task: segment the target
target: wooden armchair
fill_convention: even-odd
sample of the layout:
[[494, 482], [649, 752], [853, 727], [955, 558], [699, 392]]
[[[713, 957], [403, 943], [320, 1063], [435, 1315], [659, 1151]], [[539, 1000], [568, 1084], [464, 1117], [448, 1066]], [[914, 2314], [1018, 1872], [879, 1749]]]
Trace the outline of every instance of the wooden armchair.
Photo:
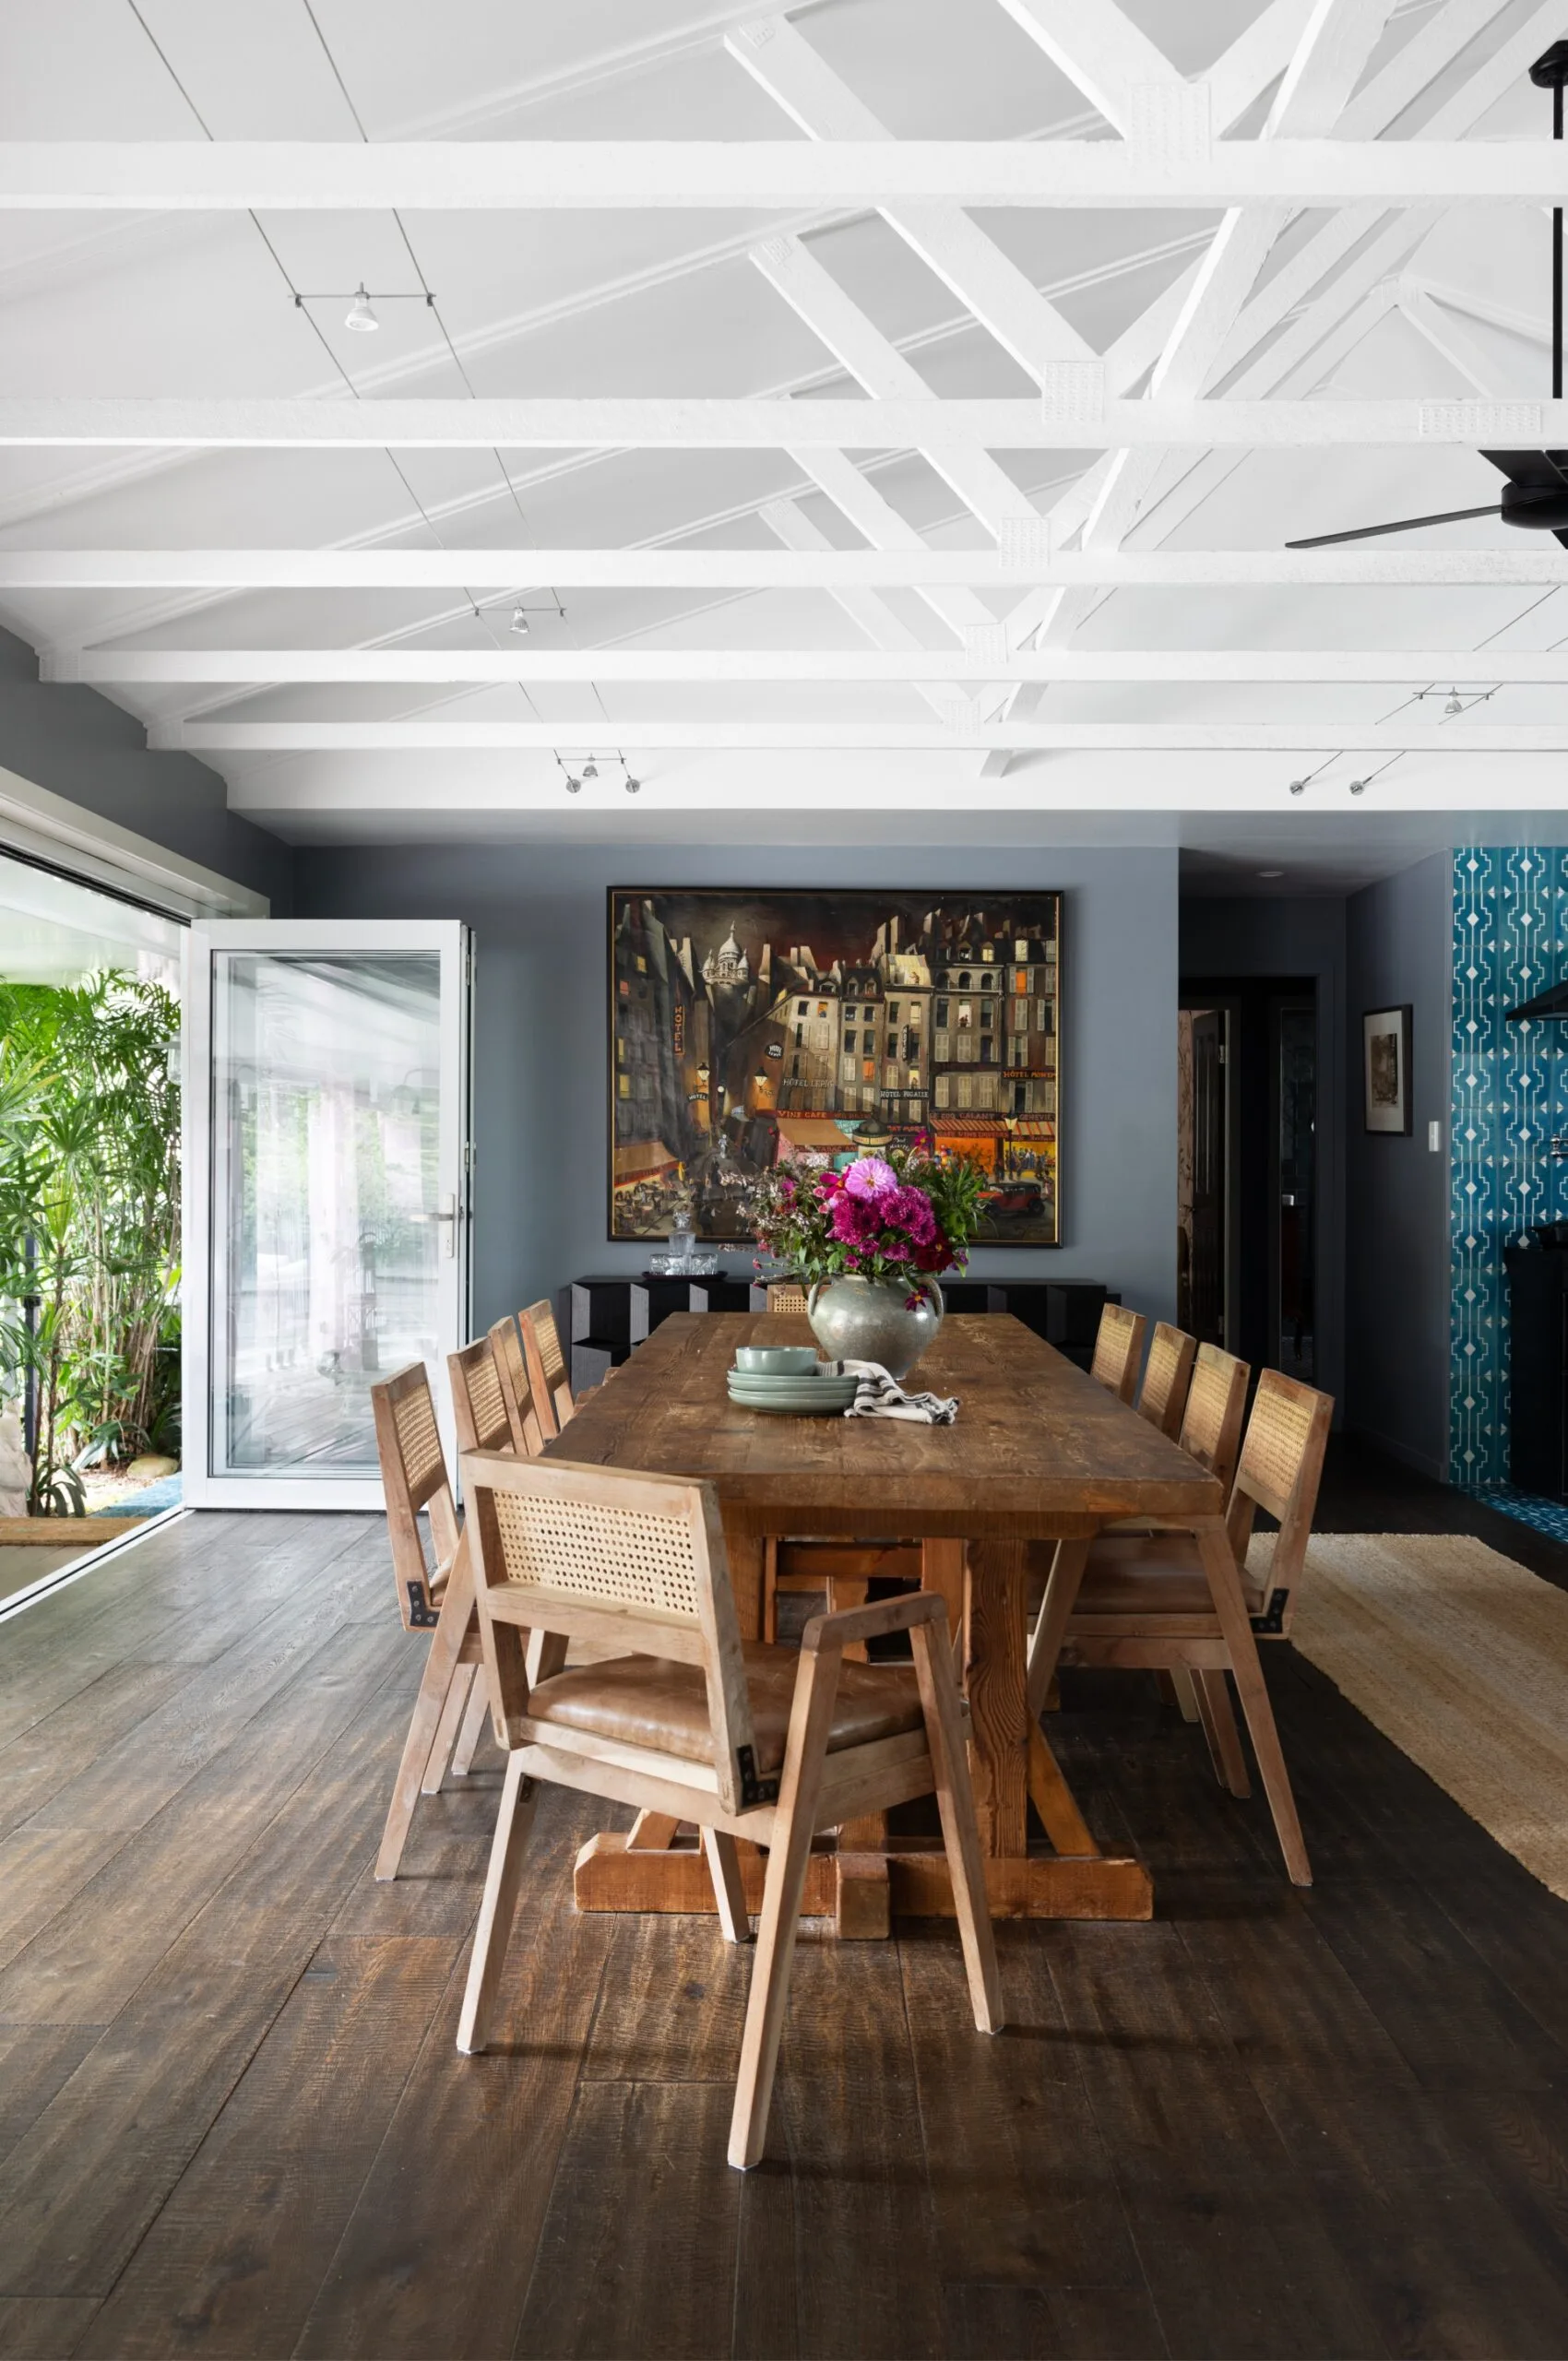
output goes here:
[[570, 1381], [553, 1312], [542, 1299], [517, 1314], [536, 1416], [546, 1441], [557, 1435], [573, 1415], [575, 1405]]
[[[466, 1775], [483, 1726], [484, 1690], [474, 1679], [481, 1655], [471, 1571], [450, 1487], [426, 1367], [421, 1361], [370, 1389], [399, 1606], [405, 1629], [430, 1633], [430, 1645], [378, 1852], [374, 1876], [381, 1881], [395, 1880], [419, 1796], [438, 1792], [449, 1764], [455, 1775]], [[422, 1509], [429, 1514], [434, 1564], [428, 1565], [418, 1521]]]
[[1095, 1380], [1129, 1405], [1134, 1402], [1147, 1329], [1147, 1318], [1122, 1305], [1107, 1302], [1102, 1309], [1090, 1373]]
[[[1231, 1794], [1243, 1797], [1251, 1789], [1225, 1676], [1233, 1674], [1289, 1874], [1301, 1885], [1312, 1880], [1255, 1643], [1288, 1637], [1300, 1587], [1333, 1407], [1332, 1398], [1272, 1370], [1262, 1373], [1233, 1481], [1223, 1531], [1163, 1528], [1141, 1536], [1108, 1532], [1092, 1544], [1061, 1634], [1060, 1661], [1190, 1672], [1217, 1774]], [[1050, 1639], [1053, 1604], [1048, 1588], [1030, 1652], [1030, 1697], [1042, 1697], [1058, 1655]], [[1280, 1528], [1265, 1582], [1252, 1574], [1245, 1562], [1257, 1508], [1279, 1519]]]
[[1176, 1437], [1182, 1423], [1197, 1347], [1195, 1338], [1170, 1323], [1161, 1321], [1155, 1325], [1136, 1405], [1139, 1415], [1169, 1437]]
[[[958, 1696], [939, 1596], [921, 1593], [811, 1623], [800, 1653], [740, 1641], [716, 1500], [707, 1485], [571, 1464], [475, 1453], [463, 1460], [485, 1671], [497, 1739], [509, 1750], [507, 1767], [458, 2031], [459, 2050], [484, 2048], [517, 1895], [538, 1780], [559, 1784], [700, 1826], [725, 1939], [739, 1942], [749, 1933], [735, 1840], [751, 1839], [769, 1854], [729, 2148], [731, 2164], [748, 2169], [762, 2153], [799, 1911], [814, 1833], [929, 1792], [938, 1798], [976, 2026], [992, 2032], [1002, 2024], [1000, 1992]], [[910, 1631], [915, 1668], [845, 1664], [846, 1643], [896, 1629]], [[624, 1655], [562, 1671], [568, 1636], [615, 1643]], [[529, 1632], [550, 1634], [530, 1687], [525, 1645]]]

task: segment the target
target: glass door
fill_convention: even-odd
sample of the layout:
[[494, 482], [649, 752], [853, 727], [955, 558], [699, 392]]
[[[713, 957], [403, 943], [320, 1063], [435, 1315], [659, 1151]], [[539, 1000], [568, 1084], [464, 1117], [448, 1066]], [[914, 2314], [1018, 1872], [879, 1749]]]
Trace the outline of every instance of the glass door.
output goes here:
[[469, 1260], [469, 935], [457, 922], [228, 921], [193, 928], [186, 996], [186, 1502], [197, 1505], [368, 1508], [382, 1505], [369, 1389], [414, 1359], [428, 1364], [450, 1465], [453, 1447], [445, 1358], [466, 1339]]

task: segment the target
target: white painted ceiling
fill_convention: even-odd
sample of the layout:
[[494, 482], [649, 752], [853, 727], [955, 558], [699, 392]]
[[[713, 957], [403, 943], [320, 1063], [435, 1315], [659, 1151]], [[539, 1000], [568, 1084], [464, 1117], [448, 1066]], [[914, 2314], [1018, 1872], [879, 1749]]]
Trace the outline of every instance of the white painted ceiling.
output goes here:
[[[1433, 685], [1394, 660], [1387, 682], [1057, 684], [1020, 693], [1015, 720], [1286, 726], [1310, 749], [1024, 751], [1003, 765], [956, 744], [909, 752], [647, 746], [639, 724], [929, 724], [931, 707], [908, 682], [302, 683], [110, 683], [108, 693], [154, 727], [225, 722], [542, 722], [568, 766], [597, 752], [601, 777], [573, 798], [549, 748], [208, 753], [237, 809], [295, 842], [578, 836], [670, 840], [1178, 843], [1197, 881], [1229, 887], [1283, 862], [1286, 889], [1360, 882], [1457, 838], [1560, 831], [1562, 753], [1465, 752], [1467, 729], [1568, 722], [1568, 688], [1512, 682], [1448, 724], [1454, 751], [1408, 753], [1354, 799], [1359, 738]], [[760, 243], [791, 232], [940, 397], [1021, 396], [1032, 379], [880, 215], [613, 210], [538, 212], [0, 212], [0, 397], [851, 397], [861, 390], [752, 259]], [[797, 128], [724, 42], [755, 9], [664, 0], [58, 0], [6, 11], [0, 140], [775, 140]], [[785, 450], [91, 450], [0, 447], [0, 550], [633, 548], [777, 551], [779, 499], [837, 549], [867, 543]], [[59, 670], [126, 650], [870, 650], [868, 630], [826, 590], [619, 589], [481, 581], [465, 589], [4, 590], [0, 616]], [[1262, 386], [1301, 398], [1450, 400], [1546, 396], [1550, 216], [1525, 203], [1446, 209], [1368, 278], [1352, 247], [1243, 356]], [[1113, 129], [998, 0], [826, 0], [789, 11], [795, 31], [900, 139], [1110, 139]], [[1491, 689], [1483, 646], [1525, 653], [1568, 644], [1568, 590], [1520, 586], [1116, 589], [1055, 641], [1077, 649], [1476, 650], [1466, 691]], [[1274, 552], [1293, 536], [1496, 498], [1500, 479], [1473, 450], [1409, 446], [1379, 452], [1332, 448], [1170, 457], [1123, 547]], [[1105, 352], [1207, 248], [1218, 213], [1150, 209], [987, 212], [980, 226], [1096, 351]], [[1367, 91], [1413, 42], [1467, 32], [1384, 135], [1417, 139], [1443, 109], [1445, 127], [1509, 43], [1540, 32], [1538, 0], [1395, 0], [1357, 87]], [[992, 537], [921, 457], [851, 453], [880, 497], [936, 550], [991, 549]], [[1123, 11], [1185, 76], [1202, 76], [1263, 13], [1253, 0], [1123, 0]], [[1539, 143], [1550, 103], [1518, 73], [1463, 126], [1468, 138]], [[1043, 514], [1083, 475], [1089, 451], [997, 452], [1015, 487]], [[1489, 518], [1369, 545], [1389, 552], [1516, 550], [1526, 539]], [[911, 589], [881, 594], [904, 644], [962, 657], [956, 631]], [[1286, 228], [1258, 279], [1262, 289], [1332, 218], [1320, 209]], [[350, 334], [343, 317], [361, 280], [374, 291], [379, 333]], [[1272, 101], [1265, 87], [1237, 129], [1255, 134]], [[530, 611], [526, 641], [507, 630], [517, 590]], [[977, 594], [999, 619], [1019, 593]], [[1328, 761], [1299, 799], [1288, 780]], [[643, 786], [629, 803], [617, 750]], [[1310, 0], [1275, 0], [1304, 26]]]

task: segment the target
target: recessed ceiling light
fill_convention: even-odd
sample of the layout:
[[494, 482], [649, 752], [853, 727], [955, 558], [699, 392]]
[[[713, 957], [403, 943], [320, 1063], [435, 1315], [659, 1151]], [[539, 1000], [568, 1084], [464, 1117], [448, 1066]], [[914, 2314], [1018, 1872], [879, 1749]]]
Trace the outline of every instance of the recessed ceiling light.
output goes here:
[[1257, 874], [1261, 879], [1273, 880], [1280, 878], [1285, 872], [1280, 869], [1271, 868], [1260, 870]]
[[365, 283], [362, 281], [357, 289], [354, 301], [344, 321], [344, 326], [350, 331], [367, 333], [378, 331], [380, 324], [378, 318], [372, 307]]

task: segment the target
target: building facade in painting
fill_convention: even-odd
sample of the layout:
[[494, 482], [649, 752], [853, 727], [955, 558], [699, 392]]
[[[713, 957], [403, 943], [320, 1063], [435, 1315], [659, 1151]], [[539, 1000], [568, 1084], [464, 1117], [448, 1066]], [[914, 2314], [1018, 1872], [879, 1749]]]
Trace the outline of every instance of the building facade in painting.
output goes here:
[[1059, 1239], [1060, 896], [1051, 893], [972, 898], [929, 906], [914, 896], [809, 892], [615, 891], [612, 896], [612, 1237], [662, 1238], [677, 1210], [693, 1214], [700, 1235], [716, 1240], [749, 1239], [744, 1200], [749, 1181], [778, 1159], [800, 1154], [841, 1161], [885, 1139], [976, 1163], [988, 1183], [981, 1237], [993, 1242], [1052, 1244]]

